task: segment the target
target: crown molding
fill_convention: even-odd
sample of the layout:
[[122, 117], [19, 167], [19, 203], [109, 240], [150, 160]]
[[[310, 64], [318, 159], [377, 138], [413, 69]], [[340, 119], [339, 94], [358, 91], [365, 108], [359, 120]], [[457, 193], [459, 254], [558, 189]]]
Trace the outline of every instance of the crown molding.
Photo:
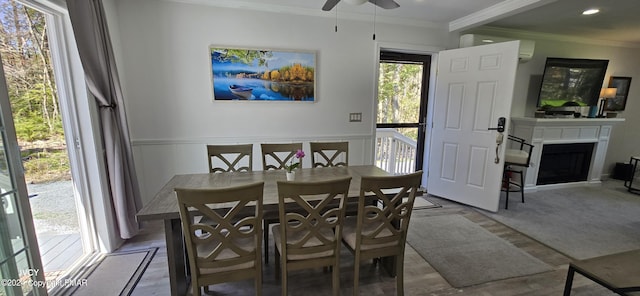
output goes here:
[[[239, 0], [164, 0], [162, 1], [169, 2], [218, 7], [245, 10], [259, 11], [283, 14], [288, 14], [328, 18], [335, 19], [337, 14], [333, 11], [323, 11], [319, 8], [315, 9], [269, 4], [243, 1]], [[377, 23], [382, 23], [427, 28], [444, 29], [448, 24], [431, 22], [412, 18], [403, 18], [378, 15], [375, 17]], [[339, 11], [338, 16], [339, 20], [350, 20], [368, 22], [373, 21], [373, 15]]]
[[640, 48], [640, 44], [632, 42], [624, 42], [580, 37], [568, 35], [555, 34], [520, 30], [487, 26], [483, 26], [470, 30], [463, 33], [474, 33], [486, 35], [496, 34], [507, 37], [521, 39], [533, 39], [563, 42], [569, 42], [600, 46], [628, 48]]
[[499, 19], [513, 15], [554, 2], [559, 0], [506, 0], [499, 3], [468, 15], [452, 21], [449, 24], [449, 32], [459, 31], [469, 29], [480, 26]]

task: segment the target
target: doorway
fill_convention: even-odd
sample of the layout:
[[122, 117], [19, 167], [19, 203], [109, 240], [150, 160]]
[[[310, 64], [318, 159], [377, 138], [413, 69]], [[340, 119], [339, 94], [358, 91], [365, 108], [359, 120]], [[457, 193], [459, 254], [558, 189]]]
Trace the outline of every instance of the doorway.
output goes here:
[[431, 55], [426, 55], [380, 50], [378, 86], [375, 155], [375, 165], [389, 172], [398, 174], [414, 172], [423, 168], [425, 146], [428, 93], [431, 63]]
[[[4, 36], [5, 40], [24, 40], [23, 44], [7, 42], [2, 54], [5, 71], [12, 72], [6, 74], [9, 92], [7, 103], [1, 106], [8, 111], [11, 105], [12, 112], [8, 114], [15, 123], [20, 159], [16, 166], [22, 165], [24, 174], [19, 176], [19, 182], [27, 182], [25, 196], [18, 197], [28, 209], [17, 227], [33, 231], [34, 240], [29, 247], [37, 248], [38, 260], [42, 266], [37, 271], [47, 282], [45, 289], [55, 291], [65, 287], [55, 285], [56, 281], [73, 273], [95, 254], [98, 246], [91, 197], [88, 191], [90, 175], [86, 166], [99, 161], [90, 154], [93, 140], [89, 137], [81, 138], [79, 114], [91, 114], [89, 109], [78, 103], [85, 92], [81, 75], [77, 78], [76, 56], [69, 54], [69, 46], [74, 46], [69, 40], [68, 21], [63, 8], [51, 2], [26, 0], [20, 1], [0, 0], [1, 8], [12, 13], [1, 14], [5, 28], [12, 36]], [[12, 76], [25, 64], [29, 66], [24, 76]], [[92, 133], [91, 124], [84, 123], [84, 133]], [[21, 47], [15, 52], [11, 45]], [[29, 84], [19, 84], [28, 80]]]

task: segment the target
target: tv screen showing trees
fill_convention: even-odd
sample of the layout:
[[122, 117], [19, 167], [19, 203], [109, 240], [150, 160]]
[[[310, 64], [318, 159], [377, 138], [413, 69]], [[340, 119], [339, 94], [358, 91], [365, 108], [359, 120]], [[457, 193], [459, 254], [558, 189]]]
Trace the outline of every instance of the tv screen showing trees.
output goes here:
[[538, 99], [538, 107], [547, 108], [552, 107], [575, 106], [596, 106], [608, 64], [608, 60], [577, 59], [559, 58], [547, 58]]

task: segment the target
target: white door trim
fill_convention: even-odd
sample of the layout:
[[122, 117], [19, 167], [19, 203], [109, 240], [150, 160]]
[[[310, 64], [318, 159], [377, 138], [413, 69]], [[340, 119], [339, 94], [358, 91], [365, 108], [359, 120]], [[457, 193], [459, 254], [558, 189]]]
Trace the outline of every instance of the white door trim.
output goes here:
[[[440, 51], [444, 50], [443, 47], [424, 45], [402, 43], [384, 42], [380, 42], [376, 41], [375, 60], [375, 68], [373, 80], [375, 81], [374, 86], [374, 98], [378, 97], [378, 82], [379, 72], [380, 52], [384, 50], [392, 50], [407, 53], [431, 55], [429, 86], [427, 109], [427, 128], [424, 146], [423, 165], [423, 171], [428, 172], [430, 151], [431, 135], [430, 131], [433, 119], [433, 103], [435, 96], [436, 75], [438, 62], [438, 56]], [[422, 185], [425, 186], [428, 184], [428, 173], [424, 173], [422, 177]], [[377, 104], [373, 104], [372, 117], [375, 118], [377, 113]], [[375, 140], [376, 124], [374, 119], [372, 126], [372, 133]], [[372, 151], [375, 151], [375, 142], [376, 141], [372, 141]], [[375, 155], [372, 155], [372, 163]]]
[[90, 239], [83, 239], [83, 248], [86, 254], [97, 251], [103, 253], [113, 252], [123, 241], [118, 237], [112, 212], [112, 204], [109, 194], [104, 194], [109, 192], [101, 142], [97, 108], [94, 99], [88, 94], [84, 77], [84, 72], [77, 51], [75, 39], [65, 3], [60, 3], [47, 0], [20, 0], [23, 2], [47, 14], [48, 35], [54, 73], [60, 101], [60, 109], [68, 149], [71, 172], [73, 178], [78, 210], [80, 211], [79, 222], [83, 236]]

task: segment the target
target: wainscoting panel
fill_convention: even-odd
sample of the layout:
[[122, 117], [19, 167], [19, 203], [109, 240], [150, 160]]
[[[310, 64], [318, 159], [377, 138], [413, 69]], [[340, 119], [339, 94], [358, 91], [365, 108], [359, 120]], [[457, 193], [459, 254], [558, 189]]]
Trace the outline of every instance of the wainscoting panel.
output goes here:
[[161, 140], [132, 140], [137, 177], [139, 181], [143, 204], [147, 204], [169, 179], [170, 180], [175, 174], [208, 173], [208, 164], [206, 156], [206, 144], [217, 144], [221, 145], [253, 143], [253, 170], [262, 170], [260, 143], [281, 143], [302, 142], [304, 151], [308, 155], [303, 160], [303, 167], [308, 169], [311, 165], [309, 150], [309, 142], [314, 141], [324, 142], [337, 141], [349, 141], [349, 165], [356, 165], [373, 164], [373, 140], [376, 135], [350, 135], [338, 138], [332, 137], [322, 137], [287, 139], [264, 138], [260, 139], [236, 138], [177, 139]]

